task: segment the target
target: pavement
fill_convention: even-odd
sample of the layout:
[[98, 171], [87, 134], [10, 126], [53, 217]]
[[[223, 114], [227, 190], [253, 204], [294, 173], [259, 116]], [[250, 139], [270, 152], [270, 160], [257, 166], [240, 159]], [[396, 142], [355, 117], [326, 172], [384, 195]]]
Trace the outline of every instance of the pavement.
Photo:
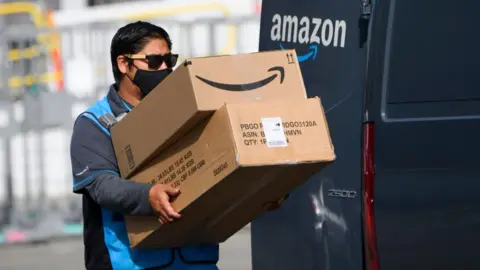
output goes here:
[[[0, 270], [76, 270], [84, 269], [83, 248], [82, 238], [77, 237], [72, 238], [63, 239], [41, 244], [34, 244], [4, 245], [0, 246]], [[246, 227], [220, 246], [220, 261], [218, 265], [220, 270], [251, 270], [250, 232]]]

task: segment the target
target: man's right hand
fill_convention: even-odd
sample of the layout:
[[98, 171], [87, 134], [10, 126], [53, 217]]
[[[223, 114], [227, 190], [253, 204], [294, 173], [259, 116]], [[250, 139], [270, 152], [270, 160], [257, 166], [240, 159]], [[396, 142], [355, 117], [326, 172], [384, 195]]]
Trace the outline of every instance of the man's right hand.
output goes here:
[[156, 184], [150, 189], [149, 194], [149, 201], [152, 207], [160, 216], [160, 222], [163, 224], [169, 223], [181, 217], [181, 215], [175, 211], [172, 207], [170, 203], [172, 199], [180, 194], [180, 190], [171, 187], [167, 185], [160, 184]]

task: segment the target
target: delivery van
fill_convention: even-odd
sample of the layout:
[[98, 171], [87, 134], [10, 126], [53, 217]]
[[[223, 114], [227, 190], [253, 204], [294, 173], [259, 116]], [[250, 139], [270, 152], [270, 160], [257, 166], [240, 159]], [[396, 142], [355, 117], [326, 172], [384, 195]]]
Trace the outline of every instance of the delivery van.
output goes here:
[[324, 106], [337, 158], [333, 164], [315, 175], [305, 184], [291, 194], [281, 209], [263, 215], [252, 223], [252, 256], [253, 270], [421, 270], [480, 269], [480, 262], [477, 258], [480, 238], [480, 85], [480, 40], [477, 21], [480, 1], [469, 1], [360, 0], [263, 0], [261, 20], [260, 51], [279, 49], [296, 49], [309, 97], [319, 95]]

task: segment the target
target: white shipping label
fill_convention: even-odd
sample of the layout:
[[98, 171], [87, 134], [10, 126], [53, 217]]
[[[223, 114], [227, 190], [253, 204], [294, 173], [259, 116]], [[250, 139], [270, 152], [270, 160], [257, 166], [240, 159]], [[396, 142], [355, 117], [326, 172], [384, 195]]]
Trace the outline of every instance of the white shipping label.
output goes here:
[[274, 117], [272, 118], [263, 118], [261, 119], [265, 135], [266, 141], [268, 147], [286, 147], [288, 146], [282, 123], [282, 119], [279, 117]]

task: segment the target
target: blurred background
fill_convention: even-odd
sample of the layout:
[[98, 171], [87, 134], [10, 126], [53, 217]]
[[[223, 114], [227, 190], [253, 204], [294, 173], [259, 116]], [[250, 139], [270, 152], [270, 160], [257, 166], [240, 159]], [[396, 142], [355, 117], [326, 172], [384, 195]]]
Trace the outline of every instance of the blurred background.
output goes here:
[[[80, 238], [56, 244], [52, 242], [67, 237], [80, 236], [82, 232], [82, 220], [81, 197], [73, 194], [69, 147], [72, 125], [76, 116], [96, 100], [104, 95], [113, 81], [109, 52], [111, 39], [118, 28], [131, 21], [145, 20], [164, 27], [170, 34], [173, 42], [173, 50], [181, 56], [181, 60], [187, 57], [253, 52], [258, 50], [260, 9], [262, 0], [165, 0], [147, 1], [93, 0], [59, 0], [13, 1], [0, 0], [0, 269], [29, 269], [45, 265], [45, 269], [83, 269], [83, 247]], [[239, 252], [250, 255], [248, 227], [226, 244], [223, 253], [235, 250], [232, 259], [241, 260], [244, 264], [233, 263], [228, 269], [246, 269], [250, 267], [247, 257], [238, 256]], [[48, 256], [57, 256], [44, 247], [18, 246], [19, 243], [44, 243], [53, 250], [59, 250], [66, 261], [76, 260], [76, 267], [68, 266], [63, 267], [58, 259], [49, 262]], [[28, 266], [23, 258], [16, 260], [10, 255], [14, 250], [17, 258], [21, 252], [27, 252], [32, 264]], [[69, 249], [73, 257], [68, 259]], [[49, 264], [57, 261], [54, 268]], [[231, 260], [223, 255], [224, 260]]]

